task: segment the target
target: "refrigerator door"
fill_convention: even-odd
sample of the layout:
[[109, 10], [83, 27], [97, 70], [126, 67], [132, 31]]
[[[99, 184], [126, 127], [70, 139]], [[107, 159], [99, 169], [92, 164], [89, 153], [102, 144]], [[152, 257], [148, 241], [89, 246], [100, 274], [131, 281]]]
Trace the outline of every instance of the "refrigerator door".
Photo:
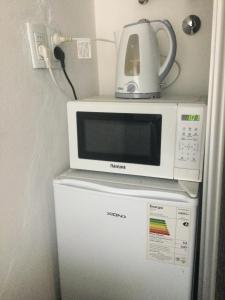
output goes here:
[[62, 300], [187, 300], [191, 300], [193, 268], [195, 231], [197, 200], [193, 199], [189, 201], [179, 200], [179, 194], [174, 193], [174, 199], [165, 200], [167, 192], [161, 192], [162, 200], [154, 199], [154, 190], [149, 191], [148, 197], [146, 190], [139, 191], [141, 196], [137, 196], [137, 191], [125, 189], [116, 193], [116, 187], [76, 180], [61, 184], [55, 181], [54, 188], [59, 262]]

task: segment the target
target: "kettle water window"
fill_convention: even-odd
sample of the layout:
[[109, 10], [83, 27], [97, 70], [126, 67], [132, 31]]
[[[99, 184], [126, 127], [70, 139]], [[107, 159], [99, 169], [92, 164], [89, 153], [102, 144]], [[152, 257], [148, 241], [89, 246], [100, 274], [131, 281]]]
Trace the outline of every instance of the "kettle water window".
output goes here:
[[128, 76], [138, 76], [140, 73], [140, 57], [139, 42], [139, 38], [137, 34], [132, 34], [129, 38], [129, 39], [126, 52], [125, 65], [125, 75]]
[[130, 163], [137, 164], [160, 165], [161, 147], [161, 137], [162, 117], [161, 115], [113, 113], [101, 113], [77, 112], [78, 156], [82, 159], [98, 160], [114, 162]]

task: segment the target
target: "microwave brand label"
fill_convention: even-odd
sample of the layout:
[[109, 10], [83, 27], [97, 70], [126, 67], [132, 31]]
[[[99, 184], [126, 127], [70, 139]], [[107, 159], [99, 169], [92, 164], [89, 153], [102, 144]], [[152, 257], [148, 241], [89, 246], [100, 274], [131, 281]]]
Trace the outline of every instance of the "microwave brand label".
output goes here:
[[119, 218], [126, 219], [127, 218], [126, 215], [121, 214], [112, 212], [107, 212], [107, 216], [110, 216]]
[[118, 169], [126, 169], [126, 166], [124, 165], [113, 163], [111, 163], [110, 166], [111, 168]]

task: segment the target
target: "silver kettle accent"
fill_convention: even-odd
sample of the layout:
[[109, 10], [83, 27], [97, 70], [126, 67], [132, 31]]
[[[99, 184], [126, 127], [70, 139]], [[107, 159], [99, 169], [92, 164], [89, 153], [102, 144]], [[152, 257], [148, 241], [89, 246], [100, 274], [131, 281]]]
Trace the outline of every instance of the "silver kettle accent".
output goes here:
[[[140, 21], [130, 24], [124, 26], [118, 51], [117, 64], [116, 91], [115, 96], [119, 98], [160, 98], [160, 83], [168, 74], [175, 60], [177, 47], [176, 38], [173, 28], [168, 20], [155, 20], [151, 21], [146, 19], [141, 19]], [[163, 64], [164, 65], [160, 65], [160, 54], [157, 37], [156, 35], [159, 30], [165, 30], [169, 40], [169, 51]]]

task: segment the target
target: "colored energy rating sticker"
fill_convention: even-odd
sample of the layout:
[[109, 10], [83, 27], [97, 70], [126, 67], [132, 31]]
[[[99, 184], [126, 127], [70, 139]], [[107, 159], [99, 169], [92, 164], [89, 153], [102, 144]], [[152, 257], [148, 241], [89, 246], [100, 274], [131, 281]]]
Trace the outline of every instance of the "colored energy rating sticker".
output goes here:
[[146, 224], [148, 227], [147, 259], [156, 261], [158, 262], [174, 264], [183, 266], [187, 266], [189, 262], [190, 238], [191, 234], [194, 230], [191, 225], [191, 207], [188, 207], [181, 204], [176, 206], [169, 205], [165, 205], [161, 201], [148, 203], [148, 223]]
[[150, 218], [150, 223], [149, 232], [155, 234], [153, 233], [158, 234], [165, 235], [169, 236], [170, 234], [165, 220], [160, 219]]

